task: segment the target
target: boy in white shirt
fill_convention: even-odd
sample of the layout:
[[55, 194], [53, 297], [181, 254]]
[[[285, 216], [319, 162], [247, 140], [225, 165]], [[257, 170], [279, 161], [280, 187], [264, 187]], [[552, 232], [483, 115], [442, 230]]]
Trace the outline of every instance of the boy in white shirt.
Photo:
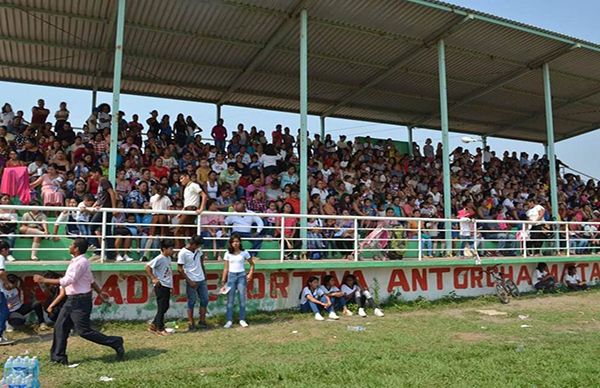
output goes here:
[[193, 315], [193, 311], [197, 298], [200, 303], [198, 328], [206, 329], [208, 327], [205, 320], [208, 301], [208, 291], [203, 260], [203, 255], [200, 249], [202, 245], [202, 236], [193, 236], [185, 247], [181, 249], [178, 255], [177, 266], [178, 271], [186, 280], [186, 287], [188, 314], [188, 318], [189, 322], [188, 331], [195, 331], [196, 327]]
[[164, 336], [168, 335], [164, 326], [164, 317], [169, 308], [170, 302], [171, 291], [173, 287], [173, 276], [171, 266], [171, 257], [173, 253], [173, 249], [174, 245], [172, 240], [161, 240], [161, 254], [157, 256], [146, 265], [145, 269], [153, 284], [157, 303], [157, 311], [154, 319], [148, 329], [151, 332]]

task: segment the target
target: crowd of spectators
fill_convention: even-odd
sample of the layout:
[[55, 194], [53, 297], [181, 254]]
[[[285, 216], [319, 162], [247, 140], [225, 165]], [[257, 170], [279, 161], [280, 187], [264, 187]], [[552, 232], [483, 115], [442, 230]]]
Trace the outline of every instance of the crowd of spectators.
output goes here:
[[[248, 129], [241, 122], [231, 131], [222, 118], [211, 129], [203, 129], [189, 116], [179, 113], [173, 121], [169, 115], [153, 110], [146, 119], [118, 111], [117, 176], [113, 198], [105, 196], [101, 201], [107, 206], [147, 209], [156, 208], [179, 210], [184, 208], [182, 174], [199, 184], [208, 198], [207, 209], [224, 212], [242, 209], [257, 212], [298, 214], [300, 210], [299, 179], [298, 171], [300, 163], [308, 164], [309, 213], [315, 217], [309, 221], [313, 240], [335, 237], [345, 238], [345, 220], [319, 220], [317, 215], [349, 215], [442, 218], [443, 208], [442, 144], [434, 146], [429, 138], [422, 148], [413, 143], [413, 157], [401, 152], [392, 140], [380, 141], [367, 137], [351, 141], [342, 135], [336, 141], [329, 133], [322, 139], [317, 133], [309, 139], [308, 161], [299, 161], [297, 133], [279, 124], [269, 133], [254, 126]], [[47, 206], [76, 205], [80, 209], [71, 216], [78, 221], [91, 218], [99, 193], [108, 188], [106, 179], [109, 167], [109, 150], [112, 113], [109, 104], [100, 104], [77, 131], [71, 125], [67, 103], [62, 102], [53, 116], [41, 98], [31, 110], [14, 112], [10, 104], [4, 104], [0, 117], [0, 169], [23, 166], [27, 168], [34, 201]], [[467, 217], [479, 220], [515, 220], [532, 219], [528, 211], [537, 205], [543, 207], [540, 217], [550, 220], [552, 214], [549, 202], [549, 165], [547, 157], [506, 151], [500, 156], [487, 147], [474, 152], [458, 147], [451, 152], [451, 200], [453, 217]], [[559, 220], [587, 222], [600, 220], [600, 185], [592, 180], [583, 181], [579, 175], [565, 174], [559, 177]], [[600, 237], [595, 227], [585, 225], [570, 231], [577, 250], [600, 247]], [[114, 214], [115, 219], [124, 223], [131, 233], [139, 236], [148, 235], [153, 217]], [[221, 228], [224, 218], [208, 216], [203, 221], [205, 235], [213, 237], [228, 233]], [[264, 233], [278, 235], [277, 218], [263, 218], [253, 224]], [[0, 232], [10, 234], [15, 214], [4, 210], [0, 214]], [[489, 224], [488, 235], [499, 239], [510, 230], [510, 224]], [[440, 234], [435, 223], [424, 224], [423, 237], [435, 240]], [[297, 218], [288, 217], [284, 226], [285, 237], [292, 238]], [[48, 228], [31, 223], [27, 234], [48, 234]], [[377, 220], [361, 222], [361, 227], [368, 231], [377, 227]], [[335, 229], [330, 237], [327, 231], [320, 232], [318, 227]], [[340, 248], [345, 252], [349, 250], [343, 240]], [[435, 255], [427, 244], [428, 256]], [[159, 203], [150, 199], [159, 194]], [[29, 217], [38, 217], [37, 213], [29, 212]], [[125, 254], [118, 259], [131, 259]]]

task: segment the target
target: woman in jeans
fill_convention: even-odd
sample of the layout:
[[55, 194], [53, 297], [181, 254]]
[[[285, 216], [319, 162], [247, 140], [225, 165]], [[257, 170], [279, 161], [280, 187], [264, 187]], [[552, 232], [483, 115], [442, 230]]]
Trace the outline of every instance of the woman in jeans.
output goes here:
[[[223, 328], [231, 328], [233, 317], [233, 307], [236, 292], [239, 293], [240, 315], [240, 320], [239, 322], [241, 327], [248, 327], [246, 320], [246, 298], [247, 282], [252, 280], [254, 269], [254, 260], [250, 253], [243, 249], [240, 235], [234, 233], [229, 240], [228, 249], [224, 257], [224, 267], [222, 277], [222, 283], [221, 293], [227, 293], [227, 308], [226, 317], [227, 321]], [[245, 263], [247, 260], [251, 266], [247, 276], [245, 270]]]

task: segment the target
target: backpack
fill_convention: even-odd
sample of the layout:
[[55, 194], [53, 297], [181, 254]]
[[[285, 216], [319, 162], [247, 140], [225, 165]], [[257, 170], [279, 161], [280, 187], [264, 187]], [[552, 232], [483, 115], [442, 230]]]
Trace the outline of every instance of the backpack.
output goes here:
[[387, 254], [390, 260], [402, 260], [405, 254], [407, 241], [406, 238], [406, 233], [403, 226], [398, 226], [389, 232], [390, 234]]

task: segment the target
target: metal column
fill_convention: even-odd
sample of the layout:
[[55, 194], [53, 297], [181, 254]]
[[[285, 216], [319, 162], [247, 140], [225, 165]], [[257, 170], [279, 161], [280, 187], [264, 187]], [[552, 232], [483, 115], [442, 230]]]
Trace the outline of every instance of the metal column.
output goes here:
[[[300, 178], [300, 192], [301, 214], [305, 215], [308, 214], [308, 175], [307, 162], [308, 164], [307, 129], [308, 101], [308, 15], [306, 9], [302, 9], [300, 13]], [[307, 245], [307, 217], [300, 217], [300, 235], [302, 243], [302, 249], [305, 250]]]
[[222, 105], [221, 104], [217, 104], [216, 107], [216, 120], [217, 124], [218, 122], [221, 118], [222, 117], [221, 112]]
[[[451, 203], [450, 164], [449, 145], [449, 133], [448, 113], [447, 90], [445, 56], [445, 44], [443, 40], [438, 41], [438, 58], [440, 102], [440, 114], [442, 133], [443, 157], [443, 188], [444, 210], [444, 218], [448, 219], [452, 218]], [[446, 247], [449, 255], [452, 253], [452, 242], [451, 221], [445, 221], [445, 231]]]
[[124, 29], [125, 23], [126, 0], [118, 0], [115, 47], [113, 79], [113, 89], [112, 114], [109, 161], [109, 179], [113, 186], [116, 184], [117, 152], [118, 132], [120, 101], [121, 75], [122, 65]]
[[96, 85], [94, 85], [92, 92], [92, 112], [97, 106], [97, 94], [98, 90]]
[[323, 142], [325, 137], [325, 118], [326, 117], [322, 116], [320, 118], [320, 134], [321, 142]]
[[410, 157], [414, 156], [413, 139], [413, 128], [414, 127], [410, 126], [408, 128], [407, 126], [408, 136], [408, 140], [409, 146], [408, 151]]
[[[559, 220], [558, 207], [557, 182], [556, 165], [556, 161], [554, 145], [554, 135], [553, 118], [552, 103], [551, 84], [549, 66], [546, 62], [543, 66], [543, 75], [545, 104], [546, 122], [547, 138], [547, 146], [546, 150], [549, 163], [550, 196], [552, 211], [552, 216], [554, 220]], [[559, 238], [559, 234], [558, 230], [555, 234], [556, 249], [560, 249]]]

